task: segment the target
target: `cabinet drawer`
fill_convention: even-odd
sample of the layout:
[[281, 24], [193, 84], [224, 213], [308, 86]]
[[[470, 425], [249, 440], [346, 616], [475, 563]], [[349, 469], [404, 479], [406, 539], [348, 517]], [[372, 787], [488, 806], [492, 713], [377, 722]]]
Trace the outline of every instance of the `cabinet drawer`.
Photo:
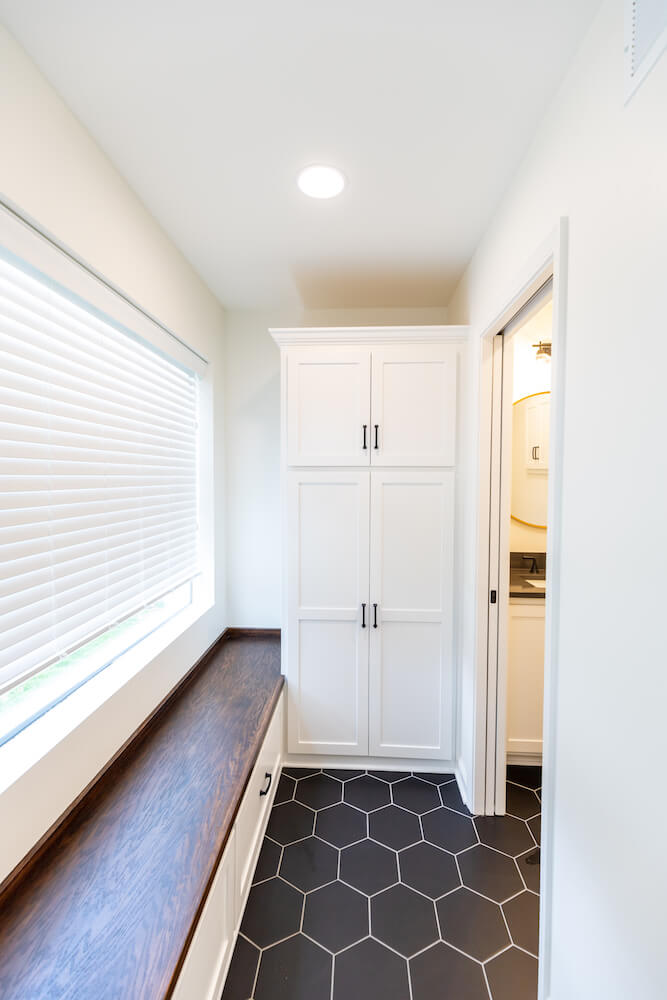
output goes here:
[[237, 860], [238, 858], [236, 879], [237, 905], [243, 905], [254, 870], [269, 810], [274, 797], [280, 769], [283, 724], [283, 696], [281, 695], [244, 795], [236, 820]]
[[235, 829], [232, 830], [216, 873], [173, 993], [171, 1000], [217, 1000], [226, 974], [234, 942], [236, 917], [235, 852]]

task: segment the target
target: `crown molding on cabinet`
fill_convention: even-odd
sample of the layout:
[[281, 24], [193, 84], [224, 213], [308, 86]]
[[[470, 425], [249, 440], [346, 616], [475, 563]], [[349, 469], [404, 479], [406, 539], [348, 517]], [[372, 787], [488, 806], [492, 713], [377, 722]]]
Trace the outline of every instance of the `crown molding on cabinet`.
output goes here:
[[269, 333], [279, 347], [342, 344], [359, 344], [420, 343], [452, 343], [465, 342], [468, 336], [469, 326], [425, 326], [406, 326], [386, 327], [380, 326], [356, 327], [269, 328]]

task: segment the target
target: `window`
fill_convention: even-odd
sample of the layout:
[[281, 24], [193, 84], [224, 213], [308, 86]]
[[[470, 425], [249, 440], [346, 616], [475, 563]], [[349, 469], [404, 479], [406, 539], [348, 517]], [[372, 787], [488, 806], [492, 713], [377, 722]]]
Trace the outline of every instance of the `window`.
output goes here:
[[199, 573], [198, 488], [198, 375], [105, 313], [7, 251], [0, 251], [0, 744], [11, 737], [191, 602], [193, 582]]

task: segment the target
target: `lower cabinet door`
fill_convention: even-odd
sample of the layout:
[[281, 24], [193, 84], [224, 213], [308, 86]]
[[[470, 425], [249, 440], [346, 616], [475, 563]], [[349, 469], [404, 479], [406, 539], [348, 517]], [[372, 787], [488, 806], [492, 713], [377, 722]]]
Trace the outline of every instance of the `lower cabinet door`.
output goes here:
[[510, 603], [508, 626], [507, 699], [507, 753], [541, 755], [543, 746], [543, 707], [545, 628], [545, 602], [539, 598]]
[[452, 641], [452, 586], [453, 558], [454, 474], [452, 469], [384, 469], [371, 472], [370, 673], [370, 755], [381, 756], [433, 758], [453, 757], [453, 701], [454, 679]]
[[367, 755], [368, 751], [368, 644], [370, 613], [368, 605], [369, 545], [369, 471], [310, 470], [290, 472], [288, 484], [288, 631], [287, 638], [288, 718], [288, 748], [291, 753]]
[[227, 971], [234, 943], [236, 926], [236, 886], [235, 871], [236, 845], [235, 828], [231, 833], [199, 920], [184, 963], [172, 996], [173, 1000], [218, 1000]]

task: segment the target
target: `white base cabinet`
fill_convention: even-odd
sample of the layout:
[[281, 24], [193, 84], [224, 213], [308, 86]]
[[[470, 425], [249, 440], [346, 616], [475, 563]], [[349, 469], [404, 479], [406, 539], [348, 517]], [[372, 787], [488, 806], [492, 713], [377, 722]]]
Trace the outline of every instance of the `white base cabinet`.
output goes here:
[[232, 830], [211, 886], [172, 996], [173, 1000], [219, 1000], [227, 974], [258, 855], [277, 787], [282, 761], [284, 694], [281, 694], [245, 792]]
[[454, 699], [453, 592], [458, 370], [463, 329], [433, 328], [270, 331], [282, 350], [282, 459], [285, 595], [282, 635], [288, 702], [288, 752], [292, 754], [452, 761], [454, 754]]

